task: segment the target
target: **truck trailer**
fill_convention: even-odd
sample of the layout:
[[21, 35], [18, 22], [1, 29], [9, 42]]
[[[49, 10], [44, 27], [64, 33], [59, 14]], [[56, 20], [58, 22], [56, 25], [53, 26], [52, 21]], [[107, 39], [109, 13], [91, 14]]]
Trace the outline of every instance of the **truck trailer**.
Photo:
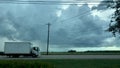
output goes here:
[[29, 42], [5, 42], [4, 49], [4, 50], [3, 54], [9, 57], [20, 57], [21, 56], [26, 57], [31, 56], [32, 57], [36, 57], [40, 56], [40, 51], [39, 47], [35, 47]]

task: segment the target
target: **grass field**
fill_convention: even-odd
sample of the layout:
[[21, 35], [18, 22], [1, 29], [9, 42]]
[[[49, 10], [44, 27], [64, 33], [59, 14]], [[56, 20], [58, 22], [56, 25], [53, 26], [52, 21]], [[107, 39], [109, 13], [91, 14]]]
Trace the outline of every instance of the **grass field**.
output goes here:
[[92, 59], [88, 60], [82, 60], [79, 59], [75, 60], [42, 60], [42, 61], [51, 63], [55, 65], [55, 68], [120, 68], [120, 60], [90, 60]]
[[54, 68], [54, 65], [51, 64], [46, 62], [47, 63], [35, 60], [0, 60], [0, 68]]
[[104, 59], [100, 60], [102, 59], [99, 60], [95, 59], [97, 60], [89, 59], [85, 59], [87, 60], [83, 59], [85, 60], [79, 59], [73, 59], [75, 60], [71, 59], [72, 60], [68, 59], [58, 59], [50, 60], [52, 59], [47, 60], [43, 59], [45, 60], [0, 60], [0, 68], [120, 68], [120, 59], [116, 59], [112, 60], [108, 59]]

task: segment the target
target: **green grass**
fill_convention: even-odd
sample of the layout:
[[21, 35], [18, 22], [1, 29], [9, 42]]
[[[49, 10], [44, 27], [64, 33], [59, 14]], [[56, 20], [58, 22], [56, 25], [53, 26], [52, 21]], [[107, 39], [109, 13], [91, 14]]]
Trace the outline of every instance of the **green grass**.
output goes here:
[[62, 60], [58, 59], [60, 60], [40, 60], [42, 61], [51, 63], [55, 65], [55, 68], [120, 68], [120, 59], [118, 60], [119, 59], [113, 60], [104, 60], [106, 59], [101, 60], [97, 60], [87, 59], [88, 60], [82, 59], [84, 60], [79, 59], [76, 59], [72, 60], [74, 59], [71, 60], [67, 59], [69, 60], [65, 59], [67, 60], [60, 59]]
[[120, 59], [113, 59], [115, 60], [111, 59], [53, 59], [55, 60], [51, 59], [41, 59], [39, 60], [0, 60], [0, 68], [120, 68]]
[[46, 63], [35, 60], [0, 60], [0, 68], [54, 68], [54, 65], [51, 64], [46, 62]]

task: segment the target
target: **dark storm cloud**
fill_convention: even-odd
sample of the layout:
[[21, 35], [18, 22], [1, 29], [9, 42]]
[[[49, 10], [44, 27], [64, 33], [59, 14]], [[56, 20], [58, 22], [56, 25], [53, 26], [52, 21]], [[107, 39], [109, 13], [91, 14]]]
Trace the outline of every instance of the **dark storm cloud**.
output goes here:
[[[38, 5], [21, 5], [12, 4], [8, 5], [1, 5], [2, 7], [0, 8], [4, 10], [0, 12], [5, 14], [3, 16], [1, 13], [1, 18], [3, 18], [0, 22], [1, 22], [0, 26], [1, 26], [0, 35], [11, 39], [11, 40], [13, 39], [17, 39], [23, 41], [33, 41], [38, 40], [46, 42], [44, 41], [46, 41], [47, 31], [47, 25], [46, 25], [47, 23], [52, 21], [57, 18], [55, 14], [57, 7], [58, 6], [53, 7], [55, 6], [50, 7], [52, 6], [40, 5], [42, 6]], [[15, 29], [13, 30], [9, 29], [7, 26], [13, 26], [11, 27]]]
[[56, 7], [52, 6], [54, 7], [48, 6], [43, 6], [35, 5], [31, 5], [27, 8], [28, 9], [24, 11], [25, 13], [26, 14], [22, 13], [25, 14], [19, 18], [18, 16], [17, 20], [18, 19], [16, 23], [14, 23], [14, 27], [15, 27], [19, 34], [16, 38], [20, 40], [24, 40], [25, 42], [25, 40], [30, 41], [40, 40], [41, 41], [46, 42], [47, 30], [47, 25], [46, 25], [47, 23], [53, 21], [56, 17], [57, 19], [56, 15], [55, 17]]
[[11, 25], [12, 21], [9, 21], [11, 20], [7, 17], [9, 17], [9, 13], [8, 11], [5, 15], [3, 12], [3, 15], [1, 11], [0, 20], [0, 37], [6, 37], [11, 40], [13, 40], [13, 37], [15, 33], [15, 30], [12, 24]]
[[[91, 16], [91, 10], [88, 6], [87, 4], [83, 5], [84, 6], [79, 7], [76, 5], [72, 5], [68, 7], [68, 8], [64, 10], [60, 9], [60, 5], [55, 6], [53, 5], [10, 5], [10, 8], [9, 5], [2, 5], [4, 6], [0, 8], [1, 10], [3, 7], [3, 11], [0, 12], [5, 14], [1, 15], [0, 16], [0, 28], [1, 26], [0, 33], [0, 37], [6, 37], [12, 40], [16, 40], [27, 41], [41, 41], [42, 43], [46, 43], [47, 37], [47, 25], [46, 25], [49, 21], [52, 25], [51, 24], [50, 39], [50, 44], [58, 46], [56, 45], [58, 45], [61, 47], [67, 46], [68, 47], [89, 47], [100, 46], [105, 38], [103, 34], [103, 28], [100, 26], [102, 26], [100, 23], [105, 21], [99, 19], [97, 16], [95, 18], [92, 14]], [[61, 11], [62, 12], [60, 17], [57, 17], [56, 13], [57, 11]], [[6, 7], [8, 8], [5, 8]], [[7, 12], [4, 12], [5, 11]]]
[[[104, 25], [99, 24], [105, 21], [101, 20], [98, 18], [91, 15], [91, 11], [87, 4], [86, 4], [80, 7], [73, 5], [71, 5], [68, 9], [63, 11], [63, 15], [59, 18], [70, 18], [68, 17], [79, 15], [78, 17], [71, 19], [67, 21], [63, 22], [63, 24], [60, 24], [61, 28], [59, 29], [57, 29], [59, 30], [53, 33], [55, 34], [52, 34], [51, 40], [52, 42], [50, 43], [57, 44], [58, 44], [62, 46], [63, 45], [67, 45], [71, 46], [70, 45], [74, 47], [93, 47], [100, 46], [102, 44], [103, 40], [104, 39], [106, 38], [103, 33], [104, 31], [102, 27]], [[71, 11], [68, 10], [73, 10]], [[80, 10], [85, 10], [83, 11]], [[79, 12], [77, 13], [74, 12]], [[63, 25], [68, 25], [66, 26]]]
[[108, 8], [113, 6], [114, 4], [113, 0], [104, 0], [102, 1], [101, 1], [99, 5], [96, 7], [97, 6], [92, 7], [93, 11], [95, 9], [100, 10], [104, 10], [108, 9]]

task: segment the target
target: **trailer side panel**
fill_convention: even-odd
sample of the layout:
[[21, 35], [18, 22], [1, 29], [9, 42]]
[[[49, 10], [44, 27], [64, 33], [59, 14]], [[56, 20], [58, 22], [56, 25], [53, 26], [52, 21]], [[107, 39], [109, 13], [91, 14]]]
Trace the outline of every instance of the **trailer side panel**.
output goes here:
[[7, 54], [30, 54], [32, 45], [31, 44], [30, 42], [5, 42], [4, 53]]

